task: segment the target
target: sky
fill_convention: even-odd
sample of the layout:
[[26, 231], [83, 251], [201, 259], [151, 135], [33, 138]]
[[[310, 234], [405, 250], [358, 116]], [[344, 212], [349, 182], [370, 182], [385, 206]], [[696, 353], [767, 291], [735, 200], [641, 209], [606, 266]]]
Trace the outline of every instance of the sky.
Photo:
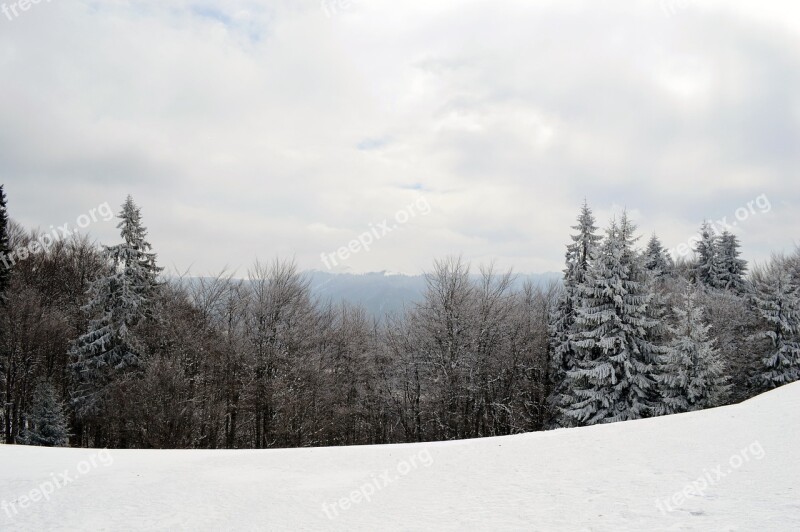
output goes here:
[[224, 269], [245, 273], [255, 259], [293, 258], [301, 268], [350, 272], [389, 271], [415, 274], [430, 269], [435, 259], [458, 254], [477, 265], [491, 263], [523, 273], [558, 271], [581, 204], [587, 200], [602, 227], [625, 208], [639, 227], [643, 243], [655, 231], [668, 249], [680, 253], [705, 218], [732, 230], [741, 238], [745, 259], [762, 263], [772, 251], [791, 251], [799, 242], [800, 164], [800, 5], [791, 1], [619, 0], [466, 0], [82, 1], [56, 0], [27, 5], [19, 0], [0, 0], [0, 183], [5, 184], [11, 217], [28, 228], [70, 225], [109, 245], [120, 240], [114, 220], [88, 214], [106, 204], [116, 212], [129, 193], [140, 207], [160, 264], [169, 270], [206, 276]]

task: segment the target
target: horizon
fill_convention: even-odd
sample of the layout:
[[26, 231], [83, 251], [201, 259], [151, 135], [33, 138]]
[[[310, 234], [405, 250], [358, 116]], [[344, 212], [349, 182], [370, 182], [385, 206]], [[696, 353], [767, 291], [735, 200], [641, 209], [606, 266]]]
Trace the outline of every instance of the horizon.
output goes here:
[[[431, 256], [428, 266], [416, 271], [399, 271], [390, 267], [359, 271], [344, 264], [338, 268], [325, 268], [315, 264], [305, 265], [298, 262], [296, 256], [282, 256], [274, 254], [264, 257], [253, 257], [250, 263], [232, 267], [228, 264], [222, 266], [219, 270], [196, 274], [191, 273], [192, 262], [183, 272], [175, 265], [163, 265], [165, 271], [178, 278], [187, 275], [193, 278], [207, 278], [224, 274], [236, 279], [246, 279], [246, 272], [254, 263], [275, 260], [285, 260], [297, 265], [301, 272], [313, 272], [355, 275], [382, 274], [410, 276], [424, 276], [437, 261], [450, 256], [463, 258], [474, 270], [493, 265], [497, 271], [526, 276], [543, 276], [563, 273], [563, 264], [557, 269], [542, 271], [521, 271], [512, 264], [498, 266], [499, 260], [495, 257], [473, 260], [464, 252]], [[47, 230], [39, 226], [28, 227], [13, 217], [13, 204], [9, 206], [10, 220], [16, 223], [27, 233], [42, 235], [50, 234], [49, 243], [67, 239], [73, 236], [87, 237], [95, 245], [102, 246], [114, 241], [103, 242], [100, 237], [87, 230], [99, 225], [116, 226], [119, 214], [107, 201], [79, 215], [75, 223], [53, 224]], [[713, 233], [718, 236], [728, 231], [741, 238], [736, 229], [739, 222], [748, 220], [751, 216], [770, 213], [772, 204], [766, 195], [762, 195], [739, 209], [731, 221], [726, 216], [718, 220], [706, 218], [702, 223], [708, 222]], [[697, 230], [682, 242], [670, 248], [665, 245], [665, 250], [677, 263], [684, 260], [691, 261], [696, 257], [695, 245], [699, 240], [699, 225]], [[758, 260], [753, 260], [745, 254], [744, 259], [753, 266], [764, 264], [774, 256], [790, 253], [800, 248], [800, 241], [796, 240], [787, 247], [775, 250], [769, 250]], [[372, 250], [365, 246], [364, 235], [375, 234], [375, 229], [371, 228], [369, 233], [363, 233], [349, 241], [359, 246], [354, 253], [347, 245], [339, 249], [338, 253], [348, 250], [352, 255]], [[632, 214], [624, 208], [618, 213], [612, 214], [607, 224], [598, 219], [598, 229], [601, 236], [605, 237], [605, 229], [623, 213]], [[636, 224], [636, 241], [640, 250], [644, 249], [649, 236]], [[335, 252], [321, 254], [321, 266], [327, 266], [336, 257], [344, 262]], [[656, 235], [665, 244], [660, 234], [653, 230], [650, 235]], [[740, 242], [743, 249], [748, 250], [747, 242]], [[3, 263], [15, 263], [2, 256]], [[566, 249], [568, 234], [561, 248]], [[154, 249], [159, 259], [161, 255], [154, 245]], [[49, 249], [47, 243], [38, 249]], [[244, 271], [243, 277], [238, 275], [239, 271]], [[145, 227], [150, 231], [145, 218]]]

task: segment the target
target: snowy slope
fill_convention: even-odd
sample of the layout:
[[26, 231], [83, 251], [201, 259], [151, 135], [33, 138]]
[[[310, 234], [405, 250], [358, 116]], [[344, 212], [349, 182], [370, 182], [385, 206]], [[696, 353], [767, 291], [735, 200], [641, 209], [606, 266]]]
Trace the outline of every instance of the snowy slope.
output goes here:
[[431, 444], [322, 449], [250, 451], [132, 451], [52, 450], [0, 445], [0, 508], [0, 530], [128, 530], [133, 529], [166, 530], [290, 529], [439, 530], [800, 530], [800, 384], [794, 384], [739, 405], [704, 412], [603, 426], [501, 438]]

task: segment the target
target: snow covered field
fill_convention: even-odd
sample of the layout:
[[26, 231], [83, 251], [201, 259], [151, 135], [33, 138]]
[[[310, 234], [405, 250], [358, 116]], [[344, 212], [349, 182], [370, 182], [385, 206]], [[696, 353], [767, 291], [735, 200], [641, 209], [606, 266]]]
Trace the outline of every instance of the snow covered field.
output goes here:
[[0, 446], [0, 530], [230, 530], [318, 530], [327, 529], [356, 530], [465, 530], [800, 530], [800, 384], [791, 385], [736, 406], [664, 418], [501, 438], [430, 444], [295, 450], [239, 451], [101, 451]]

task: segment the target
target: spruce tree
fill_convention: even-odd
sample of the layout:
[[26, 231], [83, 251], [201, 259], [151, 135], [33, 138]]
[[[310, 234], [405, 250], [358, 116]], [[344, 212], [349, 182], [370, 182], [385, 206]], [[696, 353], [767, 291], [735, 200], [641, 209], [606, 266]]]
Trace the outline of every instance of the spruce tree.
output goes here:
[[4, 186], [0, 184], [0, 304], [4, 303], [6, 298], [6, 293], [10, 285], [11, 277], [10, 263], [9, 256], [11, 252], [8, 231], [7, 199], [4, 190]]
[[745, 288], [745, 274], [747, 270], [747, 262], [740, 258], [740, 244], [737, 237], [728, 231], [724, 231], [717, 241], [716, 253], [718, 266], [718, 272], [714, 284], [716, 288], [731, 290], [740, 294]]
[[661, 400], [655, 411], [658, 415], [678, 413], [699, 410], [721, 405], [724, 401], [728, 388], [726, 372], [713, 340], [709, 336], [710, 326], [702, 320], [702, 307], [698, 304], [696, 290], [690, 286], [686, 286], [681, 297], [680, 305], [673, 309], [676, 325], [670, 328], [673, 337], [661, 359], [659, 369], [654, 376], [660, 386]]
[[790, 276], [793, 284], [800, 287], [800, 245], [796, 249], [794, 254], [790, 256], [788, 260]]
[[710, 287], [717, 287], [720, 283], [719, 279], [720, 275], [720, 267], [718, 253], [718, 238], [711, 224], [706, 221], [702, 224], [699, 235], [699, 239], [695, 247], [696, 261], [694, 267], [694, 278], [696, 283]]
[[654, 232], [649, 241], [645, 253], [645, 268], [652, 272], [656, 277], [660, 277], [671, 274], [674, 268], [674, 261], [662, 244]]
[[115, 375], [140, 366], [141, 352], [141, 343], [134, 332], [137, 325], [153, 317], [155, 291], [160, 287], [157, 277], [161, 269], [156, 264], [156, 257], [146, 239], [147, 232], [142, 223], [140, 210], [129, 195], [123, 206], [118, 227], [124, 242], [115, 246], [105, 246], [103, 254], [107, 267], [90, 288], [90, 301], [84, 308], [89, 318], [88, 330], [76, 342], [72, 349], [73, 369], [78, 384], [75, 396], [76, 404], [82, 412], [96, 405], [99, 394]]
[[[651, 342], [654, 356], [656, 361], [666, 353], [666, 344], [669, 333], [667, 316], [669, 311], [666, 299], [669, 289], [669, 285], [675, 266], [671, 256], [666, 251], [661, 244], [657, 236], [653, 234], [642, 257], [647, 289], [651, 296], [646, 312], [647, 317], [653, 325], [647, 332], [646, 339]], [[655, 404], [659, 404], [661, 400], [659, 388], [653, 387], [650, 399]], [[654, 370], [658, 370], [658, 364], [654, 364]]]
[[[645, 268], [646, 289], [651, 297], [646, 310], [646, 316], [653, 325], [647, 332], [645, 337], [652, 344], [653, 354], [656, 360], [666, 352], [666, 345], [669, 334], [668, 319], [669, 310], [667, 302], [667, 297], [670, 292], [670, 279], [663, 275], [659, 275], [659, 271]], [[651, 398], [655, 401], [660, 401], [658, 390], [654, 390]]]
[[580, 288], [586, 280], [587, 273], [596, 256], [601, 237], [597, 233], [596, 221], [588, 204], [584, 202], [576, 225], [571, 227], [577, 232], [570, 237], [572, 241], [567, 247], [564, 274], [564, 289], [559, 300], [550, 317], [550, 339], [552, 354], [552, 388], [549, 401], [556, 411], [556, 424], [561, 425], [568, 424], [569, 420], [559, 418], [559, 407], [565, 406], [564, 402], [567, 398], [565, 387], [566, 383], [566, 374], [575, 367], [575, 353], [569, 338], [574, 324], [575, 310], [581, 304]]
[[589, 270], [586, 282], [580, 287], [583, 305], [576, 309], [575, 325], [570, 340], [576, 351], [576, 369], [567, 372], [567, 392], [570, 396], [562, 410], [563, 415], [579, 424], [591, 425], [646, 417], [652, 413], [654, 406], [652, 400], [655, 384], [650, 375], [656, 362], [658, 350], [649, 339], [656, 324], [647, 314], [652, 295], [648, 289], [647, 277], [641, 258], [634, 249], [634, 227], [625, 213], [619, 225], [615, 222], [611, 224], [599, 255]]
[[[668, 332], [667, 320], [668, 308], [666, 302], [666, 284], [668, 280], [663, 271], [660, 277], [646, 267], [647, 259], [647, 254], [638, 252], [634, 247], [639, 238], [635, 236], [636, 227], [630, 221], [625, 211], [621, 221], [622, 237], [629, 242], [628, 246], [629, 280], [639, 284], [642, 293], [646, 294], [647, 300], [645, 307], [643, 323], [648, 325], [642, 329], [640, 340], [640, 351], [644, 360], [650, 369], [650, 378], [658, 366], [658, 362], [661, 356], [666, 353], [665, 343]], [[652, 414], [652, 409], [660, 400], [659, 390], [655, 383], [651, 383], [649, 390], [648, 401], [650, 408], [646, 415]], [[667, 268], [665, 273], [671, 273], [674, 263], [671, 257], [662, 246], [662, 259]], [[656, 241], [660, 244], [656, 236]]]
[[37, 386], [34, 392], [32, 404], [27, 417], [27, 426], [22, 432], [18, 440], [20, 444], [26, 445], [50, 447], [63, 447], [68, 445], [69, 432], [67, 418], [64, 405], [57, 397], [54, 389], [49, 383], [43, 382]]
[[761, 321], [763, 327], [752, 338], [766, 342], [765, 354], [762, 359], [762, 365], [756, 376], [756, 385], [762, 389], [768, 390], [782, 385], [800, 380], [800, 307], [800, 287], [793, 279], [790, 265], [783, 257], [775, 257], [768, 267], [755, 273], [752, 282], [751, 302]]

